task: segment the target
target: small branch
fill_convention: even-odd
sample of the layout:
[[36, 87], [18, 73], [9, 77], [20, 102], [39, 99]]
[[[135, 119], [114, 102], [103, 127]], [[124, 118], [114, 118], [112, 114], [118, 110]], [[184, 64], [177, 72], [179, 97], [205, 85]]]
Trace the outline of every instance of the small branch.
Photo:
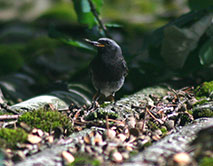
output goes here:
[[18, 119], [19, 115], [0, 115], [0, 120], [7, 120]]
[[17, 115], [20, 114], [16, 111], [12, 109], [11, 108], [10, 106], [5, 103], [0, 103], [0, 109], [4, 109], [5, 110], [9, 113], [12, 113]]
[[10, 125], [14, 125], [14, 129], [16, 126], [17, 120], [14, 121], [6, 122], [2, 123], [4, 124], [0, 127], [3, 128], [5, 128]]
[[88, 0], [88, 1], [90, 5], [91, 11], [95, 17], [98, 22], [99, 26], [99, 28], [103, 30], [106, 36], [109, 36], [107, 30], [107, 29], [100, 18], [99, 17], [99, 16], [93, 3], [92, 0]]
[[106, 124], [107, 134], [107, 138], [109, 138], [109, 128], [108, 115], [106, 115]]

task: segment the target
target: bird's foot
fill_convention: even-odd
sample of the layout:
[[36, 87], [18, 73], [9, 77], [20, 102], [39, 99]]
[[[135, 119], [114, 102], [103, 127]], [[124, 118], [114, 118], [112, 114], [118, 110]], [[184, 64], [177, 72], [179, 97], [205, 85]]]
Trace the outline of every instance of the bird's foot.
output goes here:
[[109, 95], [111, 96], [106, 97], [106, 100], [111, 102], [115, 102], [114, 95]]

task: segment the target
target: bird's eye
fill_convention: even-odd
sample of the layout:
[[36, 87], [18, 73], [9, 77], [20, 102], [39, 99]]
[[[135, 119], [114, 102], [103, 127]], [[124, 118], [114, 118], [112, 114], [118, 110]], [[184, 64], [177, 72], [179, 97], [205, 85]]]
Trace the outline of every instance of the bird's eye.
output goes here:
[[108, 41], [105, 42], [107, 43], [105, 44], [110, 45], [110, 42]]

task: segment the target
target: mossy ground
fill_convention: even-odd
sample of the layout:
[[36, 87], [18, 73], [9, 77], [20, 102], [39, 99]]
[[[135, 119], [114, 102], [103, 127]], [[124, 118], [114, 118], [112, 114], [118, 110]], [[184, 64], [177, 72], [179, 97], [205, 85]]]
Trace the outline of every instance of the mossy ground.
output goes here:
[[203, 117], [213, 117], [213, 111], [209, 109], [197, 109], [193, 111], [193, 116], [195, 119]]
[[25, 113], [19, 118], [18, 122], [23, 122], [30, 126], [32, 128], [38, 128], [47, 132], [50, 132], [56, 128], [62, 128], [65, 130], [67, 130], [67, 134], [70, 134], [72, 130], [72, 125], [69, 118], [67, 117], [68, 116], [57, 111], [47, 110], [44, 109], [40, 109], [35, 111]]
[[75, 160], [74, 162], [67, 165], [68, 166], [78, 166], [83, 165], [96, 166], [100, 166], [101, 164], [101, 162], [95, 158], [88, 155], [89, 154], [84, 153], [80, 153], [76, 155], [75, 156]]
[[213, 165], [213, 158], [211, 157], [204, 157], [199, 163], [200, 166], [208, 166]]
[[160, 129], [163, 134], [166, 135], [168, 133], [167, 128], [162, 128]]
[[158, 130], [156, 129], [160, 129], [159, 128], [156, 123], [155, 123], [152, 121], [148, 121], [147, 125], [148, 125], [149, 128], [153, 131]]
[[107, 114], [108, 116], [108, 118], [113, 119], [114, 119], [118, 118], [118, 114], [115, 112], [109, 112], [102, 110], [104, 109], [99, 109], [99, 110], [92, 112], [87, 116], [86, 115], [85, 120], [95, 120], [100, 119], [98, 120], [102, 119], [106, 119]]
[[16, 148], [17, 143], [22, 143], [26, 141], [27, 139], [27, 133], [22, 129], [19, 128], [15, 129], [3, 128], [1, 129], [0, 130], [0, 147], [3, 148]]
[[[194, 107], [201, 105], [206, 104], [204, 103], [209, 103], [210, 100], [212, 100], [213, 94], [213, 81], [209, 81], [211, 82], [205, 82], [201, 85], [196, 88], [195, 91], [195, 95], [198, 100], [199, 98], [199, 101], [193, 105], [196, 106]], [[195, 119], [203, 117], [213, 117], [213, 110], [209, 109], [197, 109], [193, 110], [192, 114]]]
[[213, 94], [213, 81], [209, 81], [211, 82], [205, 82], [201, 85], [196, 88], [195, 90], [195, 94], [197, 98], [205, 97], [209, 97], [212, 92]]

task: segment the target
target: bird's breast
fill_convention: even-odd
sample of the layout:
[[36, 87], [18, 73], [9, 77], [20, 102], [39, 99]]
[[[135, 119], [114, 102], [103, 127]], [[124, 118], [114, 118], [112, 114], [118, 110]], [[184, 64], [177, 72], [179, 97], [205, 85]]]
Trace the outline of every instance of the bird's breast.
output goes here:
[[101, 81], [116, 81], [120, 80], [123, 76], [124, 74], [122, 61], [117, 61], [115, 60], [109, 61], [108, 60], [106, 64], [103, 60], [98, 59], [100, 60], [94, 60], [91, 65], [92, 74], [94, 78], [95, 79]]

